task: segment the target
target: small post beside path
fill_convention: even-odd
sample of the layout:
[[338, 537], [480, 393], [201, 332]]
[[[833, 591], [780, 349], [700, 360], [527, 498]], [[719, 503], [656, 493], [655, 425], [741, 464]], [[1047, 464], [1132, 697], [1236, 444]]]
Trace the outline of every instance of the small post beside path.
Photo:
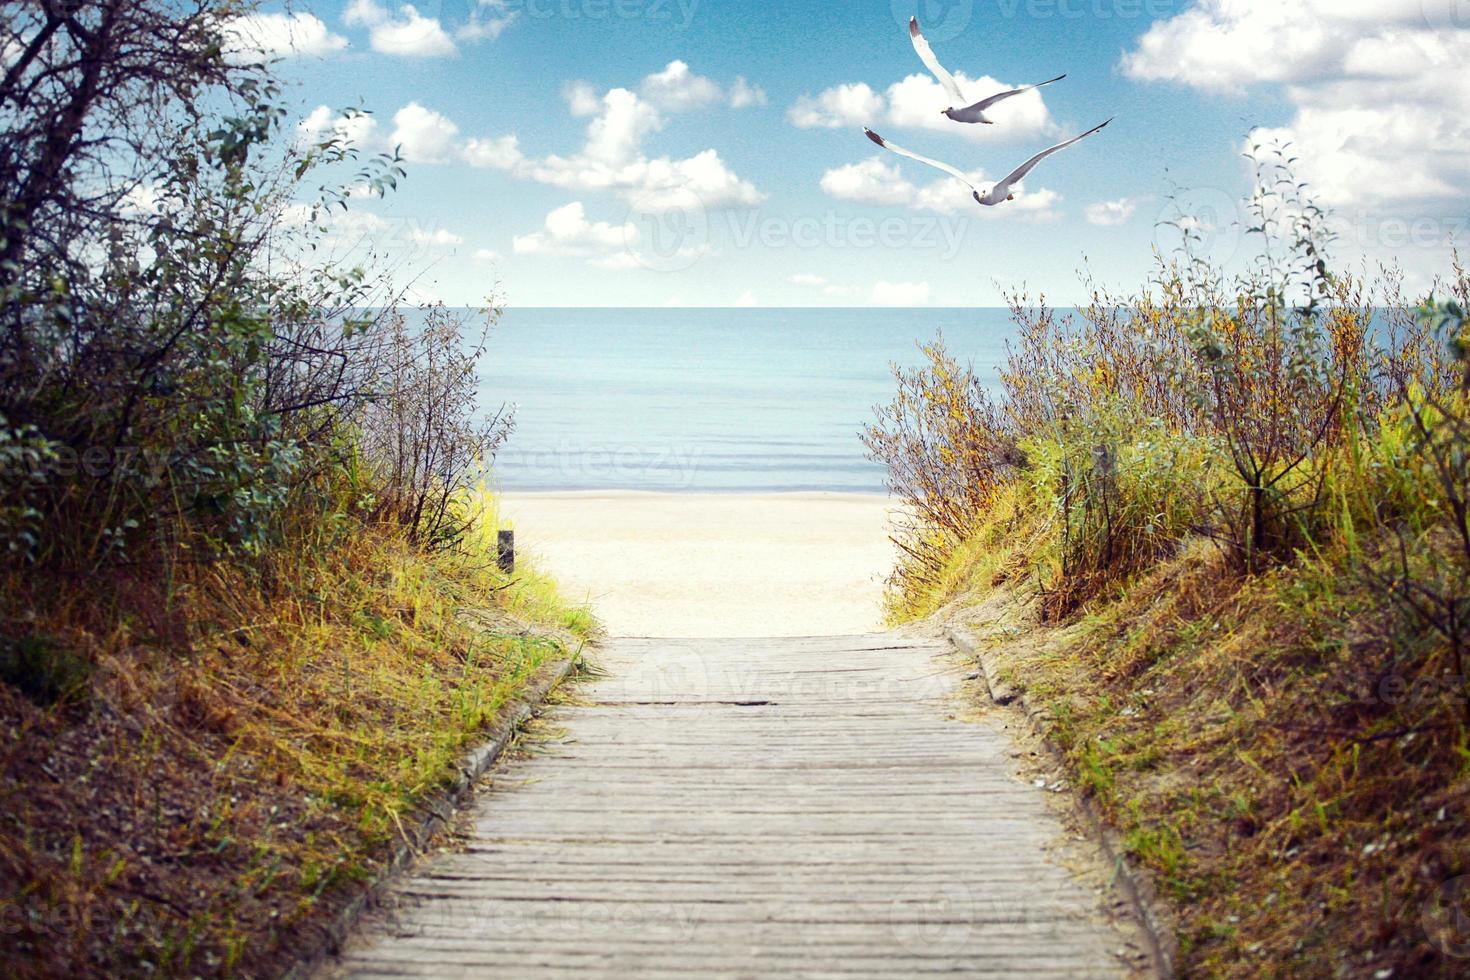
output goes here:
[[514, 530], [503, 529], [498, 531], [497, 550], [497, 562], [501, 571], [508, 575], [513, 574], [515, 561]]

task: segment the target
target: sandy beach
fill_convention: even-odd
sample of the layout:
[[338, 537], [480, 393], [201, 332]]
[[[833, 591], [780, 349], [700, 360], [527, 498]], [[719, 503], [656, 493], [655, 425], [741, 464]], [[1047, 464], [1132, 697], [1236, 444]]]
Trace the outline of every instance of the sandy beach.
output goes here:
[[558, 579], [569, 598], [587, 600], [612, 636], [709, 637], [835, 635], [880, 629], [882, 584], [892, 567], [893, 547], [886, 538], [890, 499], [876, 494], [804, 493], [722, 494], [596, 491], [505, 494], [502, 511], [516, 529], [516, 548]]

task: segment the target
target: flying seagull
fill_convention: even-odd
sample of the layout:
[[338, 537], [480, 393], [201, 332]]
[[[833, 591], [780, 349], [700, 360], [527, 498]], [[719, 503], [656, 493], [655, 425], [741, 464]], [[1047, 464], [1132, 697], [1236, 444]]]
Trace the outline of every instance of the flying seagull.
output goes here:
[[912, 152], [886, 140], [869, 129], [864, 129], [865, 135], [879, 146], [945, 172], [961, 180], [971, 187], [974, 199], [982, 205], [993, 206], [1014, 199], [1012, 185], [1022, 180], [1043, 159], [1099, 131], [1111, 122], [1112, 118], [1081, 134], [1042, 151], [1017, 168], [983, 194], [963, 172], [948, 164]]
[[[909, 28], [912, 43], [921, 60], [947, 91], [958, 105], [966, 100], [955, 79], [939, 62], [921, 31], [916, 17], [910, 17]], [[985, 117], [985, 110], [1005, 99], [1066, 78], [1064, 74], [1046, 81], [998, 93], [963, 108], [948, 107], [942, 113], [955, 122], [993, 124], [995, 120]]]

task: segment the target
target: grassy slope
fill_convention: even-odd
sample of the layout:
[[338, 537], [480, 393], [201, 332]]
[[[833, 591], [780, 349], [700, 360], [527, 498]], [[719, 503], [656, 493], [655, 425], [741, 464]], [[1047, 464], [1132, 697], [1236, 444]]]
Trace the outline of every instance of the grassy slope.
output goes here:
[[1425, 909], [1430, 908], [1434, 934], [1464, 943], [1470, 936], [1442, 933], [1444, 907], [1435, 900], [1443, 883], [1470, 872], [1470, 767], [1461, 685], [1424, 637], [1386, 615], [1374, 586], [1352, 572], [1345, 553], [1319, 554], [1249, 580], [1228, 573], [1212, 545], [1198, 541], [1134, 580], [1111, 588], [1061, 625], [1039, 623], [1033, 573], [1049, 531], [1013, 495], [1004, 497], [987, 523], [955, 553], [940, 588], [908, 603], [908, 616], [944, 610], [988, 639], [1005, 675], [1056, 719], [1055, 737], [1078, 784], [1120, 833], [1137, 862], [1152, 873], [1176, 916], [1186, 975], [1463, 976], [1466, 962], [1426, 942]]
[[457, 760], [540, 670], [578, 648], [595, 627], [588, 613], [564, 605], [547, 582], [523, 571], [507, 589], [489, 551], [458, 557], [418, 553], [392, 533], [361, 530], [285, 548], [247, 570], [212, 564], [188, 567], [164, 598], [147, 589], [125, 599], [126, 611], [98, 610], [93, 590], [14, 578], [4, 584], [6, 619], [29, 622], [30, 638], [6, 650], [7, 672], [65, 689], [67, 678], [37, 678], [26, 658], [72, 665], [72, 680], [91, 671], [84, 693], [44, 708], [11, 684], [0, 684], [0, 922], [9, 973], [47, 975], [142, 973], [274, 975], [324, 918], [380, 867], [413, 810], [446, 782]]

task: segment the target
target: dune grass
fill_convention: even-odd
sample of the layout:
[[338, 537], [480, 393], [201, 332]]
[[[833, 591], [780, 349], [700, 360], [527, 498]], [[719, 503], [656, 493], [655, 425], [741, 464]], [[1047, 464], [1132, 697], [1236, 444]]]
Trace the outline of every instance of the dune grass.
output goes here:
[[899, 395], [868, 431], [868, 445], [915, 518], [897, 534], [905, 552], [889, 593], [889, 617], [900, 622], [938, 614], [973, 627], [1001, 675], [1050, 717], [1073, 784], [1096, 804], [1173, 912], [1187, 976], [1464, 976], [1464, 899], [1470, 884], [1470, 424], [1470, 280], [1460, 262], [1423, 297], [1409, 301], [1392, 269], [1373, 282], [1330, 272], [1321, 212], [1296, 196], [1281, 163], [1270, 166], [1251, 205], [1261, 249], [1245, 273], [1229, 277], [1192, 255], [1161, 260], [1148, 287], [1125, 297], [1100, 291], [1070, 315], [1022, 296], [1012, 302], [1018, 330], [994, 393], [940, 341], [924, 345], [925, 367], [897, 372]]
[[251, 563], [181, 564], [165, 591], [113, 581], [103, 593], [126, 597], [114, 608], [99, 610], [95, 593], [13, 574], [5, 581], [6, 614], [34, 624], [28, 642], [87, 664], [85, 682], [51, 701], [0, 684], [0, 708], [7, 734], [0, 760], [0, 912], [11, 975], [275, 973], [314, 938], [314, 928], [378, 871], [416, 810], [443, 788], [461, 757], [542, 670], [579, 650], [596, 626], [587, 611], [562, 602], [550, 581], [522, 563], [509, 581], [495, 568], [493, 504], [460, 549], [433, 552], [412, 546], [397, 527], [340, 527], [316, 522]]

